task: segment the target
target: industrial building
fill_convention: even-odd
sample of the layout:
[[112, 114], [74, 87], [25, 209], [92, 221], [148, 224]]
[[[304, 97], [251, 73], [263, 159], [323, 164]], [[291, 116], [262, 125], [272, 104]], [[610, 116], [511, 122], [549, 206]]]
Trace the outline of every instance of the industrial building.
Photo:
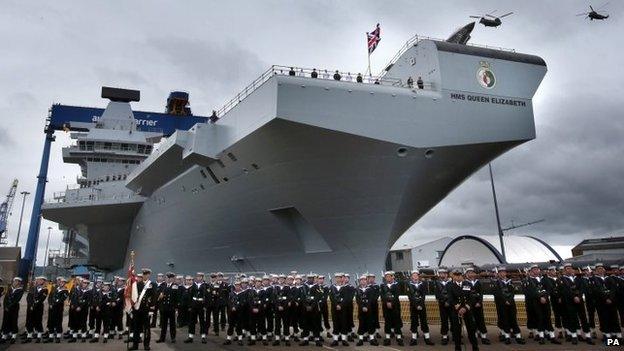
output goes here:
[[585, 262], [599, 262], [620, 263], [624, 262], [624, 236], [612, 237], [588, 239], [584, 240], [571, 249], [573, 257], [565, 261], [578, 263]]
[[489, 264], [510, 263], [549, 262], [560, 262], [563, 260], [552, 247], [543, 241], [535, 237], [529, 236], [503, 236], [505, 253], [504, 256], [501, 248], [499, 236], [493, 235], [483, 235], [477, 236], [469, 235], [465, 235], [456, 238], [450, 241], [440, 256], [439, 266], [456, 267], [466, 265], [475, 265], [479, 266]]
[[409, 245], [401, 247], [393, 247], [391, 251], [389, 252], [387, 262], [387, 269], [399, 272], [407, 272], [417, 268], [437, 268], [439, 260], [446, 247], [453, 239], [450, 237], [444, 237], [439, 239], [415, 246]]

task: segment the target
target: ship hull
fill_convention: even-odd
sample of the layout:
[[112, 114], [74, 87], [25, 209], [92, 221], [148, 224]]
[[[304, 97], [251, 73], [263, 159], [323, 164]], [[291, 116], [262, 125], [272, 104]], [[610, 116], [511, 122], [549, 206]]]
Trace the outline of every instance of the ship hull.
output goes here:
[[262, 272], [312, 271], [325, 273], [339, 270], [349, 272], [378, 272], [383, 269], [387, 251], [397, 238], [472, 173], [494, 158], [522, 141], [441, 147], [433, 149], [411, 148], [396, 144], [279, 119], [275, 119], [234, 145], [229, 151], [234, 156], [223, 158], [223, 166], [195, 167], [158, 189], [143, 205], [135, 219], [127, 251], [135, 251], [137, 264], [159, 271], [171, 270], [190, 273], [195, 271]]

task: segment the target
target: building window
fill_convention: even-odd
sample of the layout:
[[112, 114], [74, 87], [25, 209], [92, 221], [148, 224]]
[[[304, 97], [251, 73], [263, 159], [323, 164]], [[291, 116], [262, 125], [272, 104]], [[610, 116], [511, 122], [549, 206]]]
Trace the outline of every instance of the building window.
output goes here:
[[444, 252], [443, 250], [441, 251], [436, 251], [437, 256], [435, 257], [438, 259], [440, 259], [442, 256]]
[[403, 252], [396, 252], [395, 255], [396, 260], [403, 260], [404, 258]]

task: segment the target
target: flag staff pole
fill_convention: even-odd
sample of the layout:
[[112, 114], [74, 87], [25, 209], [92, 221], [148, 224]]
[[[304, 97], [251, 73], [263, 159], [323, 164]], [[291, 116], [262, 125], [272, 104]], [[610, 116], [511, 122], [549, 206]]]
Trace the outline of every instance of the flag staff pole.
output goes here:
[[367, 38], [366, 45], [368, 61], [368, 71], [369, 77], [372, 76], [371, 68], [370, 57], [370, 52], [368, 44], [369, 36], [369, 32], [367, 32], [366, 35], [366, 40]]

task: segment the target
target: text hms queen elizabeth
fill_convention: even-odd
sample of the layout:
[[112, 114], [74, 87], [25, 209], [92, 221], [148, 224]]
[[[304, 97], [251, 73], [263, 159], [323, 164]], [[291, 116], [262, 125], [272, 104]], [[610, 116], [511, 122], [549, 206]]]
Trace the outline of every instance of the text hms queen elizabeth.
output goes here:
[[450, 93], [450, 98], [456, 100], [460, 100], [473, 102], [480, 103], [487, 103], [503, 105], [522, 107], [526, 107], [526, 101], [518, 100], [507, 98], [489, 96], [475, 95], [460, 93]]

